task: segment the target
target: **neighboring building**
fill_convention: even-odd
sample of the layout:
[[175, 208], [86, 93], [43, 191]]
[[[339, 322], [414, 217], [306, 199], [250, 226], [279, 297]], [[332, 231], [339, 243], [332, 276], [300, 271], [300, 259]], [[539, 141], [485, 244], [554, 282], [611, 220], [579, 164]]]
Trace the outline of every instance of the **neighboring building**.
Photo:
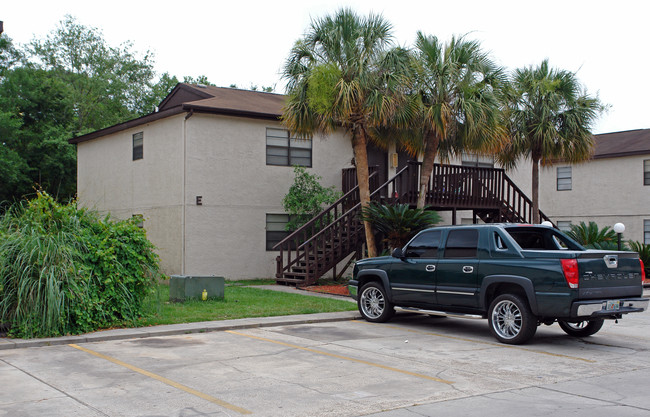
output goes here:
[[[578, 164], [558, 164], [540, 170], [540, 208], [562, 229], [568, 228], [570, 224], [593, 221], [601, 228], [608, 226], [612, 228], [615, 223], [622, 222], [626, 228], [622, 238], [650, 244], [650, 129], [635, 130], [594, 135], [595, 147], [593, 157], [586, 162]], [[521, 172], [531, 168], [520, 167]]]

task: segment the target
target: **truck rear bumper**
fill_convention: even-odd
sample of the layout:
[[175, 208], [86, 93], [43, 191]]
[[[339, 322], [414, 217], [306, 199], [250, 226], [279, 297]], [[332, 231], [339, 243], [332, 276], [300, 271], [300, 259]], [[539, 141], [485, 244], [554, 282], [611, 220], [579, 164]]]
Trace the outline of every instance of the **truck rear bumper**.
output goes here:
[[571, 317], [602, 317], [613, 316], [636, 312], [642, 312], [648, 309], [650, 299], [642, 298], [631, 298], [627, 299], [620, 299], [618, 308], [612, 308], [611, 303], [608, 310], [608, 302], [613, 300], [596, 300], [580, 301], [573, 303], [571, 311]]

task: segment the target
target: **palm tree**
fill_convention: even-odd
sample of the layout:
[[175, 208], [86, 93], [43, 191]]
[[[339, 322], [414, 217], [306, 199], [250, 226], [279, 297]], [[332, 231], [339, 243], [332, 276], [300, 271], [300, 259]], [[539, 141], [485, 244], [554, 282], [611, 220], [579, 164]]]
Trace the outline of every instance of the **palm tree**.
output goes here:
[[615, 231], [608, 226], [600, 229], [595, 222], [591, 221], [587, 224], [581, 221], [578, 225], [571, 225], [569, 231], [565, 233], [573, 239], [587, 248], [596, 249], [613, 249], [617, 248], [617, 237]]
[[391, 249], [402, 247], [414, 236], [419, 232], [440, 222], [442, 217], [435, 211], [420, 209], [411, 209], [408, 204], [384, 205], [376, 203], [372, 203], [362, 209], [362, 218], [372, 223], [376, 229], [384, 234], [385, 240]]
[[495, 65], [481, 49], [477, 41], [468, 40], [463, 37], [454, 37], [445, 45], [436, 36], [428, 36], [419, 31], [416, 40], [413, 90], [417, 99], [409, 102], [417, 108], [409, 110], [417, 119], [413, 125], [417, 126], [418, 136], [416, 142], [407, 143], [406, 148], [423, 150], [423, 161], [420, 179], [420, 189], [417, 207], [424, 208], [426, 193], [436, 156], [439, 151], [444, 151], [444, 157], [467, 150], [494, 152], [506, 138], [506, 132], [502, 123], [500, 104], [497, 95], [505, 79], [502, 69]]
[[[333, 15], [312, 21], [308, 31], [304, 37], [296, 42], [285, 65], [284, 76], [288, 81], [287, 90], [288, 99], [283, 114], [283, 122], [291, 131], [308, 138], [316, 131], [331, 132], [342, 127], [350, 136], [354, 153], [361, 203], [363, 207], [369, 205], [370, 197], [368, 177], [367, 143], [371, 140], [380, 140], [375, 129], [388, 119], [395, 102], [393, 95], [401, 84], [397, 67], [407, 54], [399, 48], [388, 51], [392, 44], [391, 25], [380, 16], [371, 15], [362, 18], [349, 9], [342, 9]], [[371, 225], [364, 221], [366, 241], [369, 256], [376, 256], [376, 247]]]
[[572, 164], [586, 160], [591, 156], [593, 145], [591, 127], [604, 108], [597, 97], [589, 96], [579, 82], [575, 74], [568, 71], [549, 68], [548, 60], [544, 60], [538, 67], [529, 67], [515, 70], [508, 95], [508, 115], [510, 126], [511, 141], [497, 160], [507, 167], [513, 167], [521, 157], [532, 160], [532, 185], [533, 219], [534, 223], [539, 223], [539, 165], [551, 165], [558, 159]]

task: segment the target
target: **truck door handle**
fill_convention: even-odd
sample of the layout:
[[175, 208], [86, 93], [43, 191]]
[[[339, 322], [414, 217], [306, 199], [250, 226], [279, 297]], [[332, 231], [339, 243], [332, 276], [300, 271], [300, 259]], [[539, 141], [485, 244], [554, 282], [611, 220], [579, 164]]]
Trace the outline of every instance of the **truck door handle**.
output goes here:
[[466, 273], [472, 273], [474, 269], [472, 266], [463, 266], [463, 272]]
[[425, 270], [428, 272], [434, 272], [436, 268], [436, 266], [434, 265], [426, 265]]

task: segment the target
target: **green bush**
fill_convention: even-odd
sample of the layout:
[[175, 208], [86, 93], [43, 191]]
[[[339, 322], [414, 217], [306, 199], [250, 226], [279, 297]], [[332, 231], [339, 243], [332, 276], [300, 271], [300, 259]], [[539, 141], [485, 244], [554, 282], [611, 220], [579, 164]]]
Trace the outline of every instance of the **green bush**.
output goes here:
[[632, 251], [639, 253], [639, 257], [643, 262], [647, 277], [650, 278], [649, 271], [650, 273], [650, 245], [635, 241], [628, 241], [627, 243]]
[[157, 256], [143, 229], [138, 228], [134, 220], [112, 221], [109, 217], [101, 218], [94, 212], [77, 208], [74, 202], [66, 205], [60, 204], [47, 194], [40, 192], [36, 198], [26, 203], [18, 203], [8, 210], [0, 220], [0, 322], [9, 323], [11, 335], [22, 337], [42, 337], [81, 333], [134, 321], [143, 314], [143, 301], [159, 275]]
[[595, 222], [591, 221], [587, 224], [581, 222], [577, 225], [571, 225], [569, 230], [566, 234], [584, 246], [589, 249], [616, 250], [617, 248], [617, 234], [608, 226], [606, 226], [601, 230]]
[[320, 212], [340, 198], [340, 192], [336, 191], [334, 187], [325, 187], [318, 182], [322, 179], [320, 176], [309, 174], [304, 167], [294, 166], [294, 171], [295, 179], [288, 192], [283, 199], [283, 206], [286, 213], [290, 215], [290, 220], [286, 226], [286, 230], [290, 231], [298, 228], [320, 213]]
[[384, 205], [373, 202], [362, 209], [361, 220], [370, 222], [374, 228], [385, 236], [384, 240], [391, 249], [404, 246], [408, 241], [420, 231], [439, 223], [441, 219], [440, 215], [435, 211], [420, 209], [411, 209], [408, 204]]

